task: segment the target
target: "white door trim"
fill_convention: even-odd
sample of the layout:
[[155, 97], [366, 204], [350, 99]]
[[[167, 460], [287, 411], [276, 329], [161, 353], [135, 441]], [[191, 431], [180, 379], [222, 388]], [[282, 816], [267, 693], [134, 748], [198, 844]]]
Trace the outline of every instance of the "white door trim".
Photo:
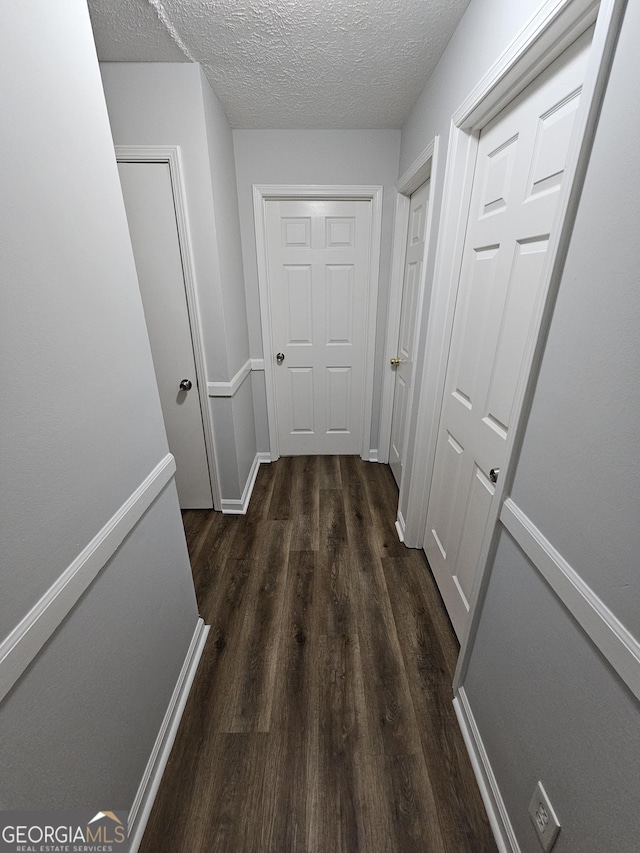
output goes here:
[[[396, 183], [396, 205], [394, 221], [390, 284], [387, 315], [387, 331], [385, 347], [378, 461], [387, 464], [389, 459], [395, 380], [395, 374], [390, 368], [389, 359], [397, 354], [400, 324], [407, 236], [409, 221], [410, 197], [418, 188], [436, 172], [438, 141], [437, 135]], [[422, 268], [422, 274], [418, 287], [416, 307], [416, 327], [414, 331], [414, 348], [420, 344], [420, 322], [423, 312], [426, 272], [426, 256], [435, 236], [432, 232], [433, 223], [432, 210], [434, 205], [430, 201], [427, 215], [425, 261]], [[411, 419], [415, 383], [420, 373], [416, 370], [410, 393], [406, 420], [407, 426]], [[433, 199], [433, 183], [429, 197]]]
[[201, 322], [197, 296], [195, 270], [192, 252], [180, 147], [176, 145], [157, 146], [153, 145], [115, 145], [116, 161], [121, 162], [160, 162], [168, 165], [175, 206], [178, 237], [184, 276], [186, 301], [191, 333], [199, 399], [204, 431], [204, 437], [214, 509], [220, 511], [221, 502], [217, 471], [213, 425], [209, 408], [207, 374], [205, 364]]
[[267, 256], [266, 225], [266, 203], [270, 200], [332, 200], [364, 200], [371, 204], [371, 232], [369, 262], [369, 297], [366, 309], [365, 332], [365, 388], [362, 423], [361, 458], [371, 460], [373, 455], [370, 443], [373, 397], [374, 362], [382, 215], [382, 186], [272, 185], [253, 185], [253, 192], [260, 305], [270, 450], [272, 461], [280, 457], [277, 430], [277, 417], [275, 388], [274, 351], [271, 338], [271, 316]]
[[[486, 528], [478, 564], [478, 571], [471, 596], [469, 629], [463, 642], [454, 679], [454, 690], [459, 694], [466, 674], [478, 629], [482, 607], [501, 531], [501, 514], [509, 515], [504, 506], [509, 497], [532, 403], [568, 249], [606, 86], [627, 0], [603, 0], [598, 4], [590, 4], [590, 16], [597, 19], [576, 124], [575, 145], [568, 163], [570, 180], [563, 184], [559, 217], [560, 226], [554, 230], [545, 269], [546, 287], [533, 315], [539, 332], [529, 343], [525, 371], [518, 388], [516, 405], [519, 416], [507, 446], [504, 476], [498, 481]], [[544, 576], [545, 557], [532, 556], [533, 563]], [[626, 671], [626, 661], [615, 649], [615, 667], [621, 657], [620, 670]], [[576, 6], [588, 4], [576, 1]], [[598, 620], [588, 619], [590, 625]]]

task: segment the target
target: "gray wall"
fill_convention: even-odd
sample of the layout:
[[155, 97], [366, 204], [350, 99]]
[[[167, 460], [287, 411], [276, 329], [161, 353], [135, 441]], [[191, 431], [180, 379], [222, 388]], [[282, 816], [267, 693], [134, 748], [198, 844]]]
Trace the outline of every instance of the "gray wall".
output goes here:
[[[177, 145], [181, 147], [200, 316], [208, 382], [229, 382], [248, 359], [249, 351], [233, 145], [231, 130], [217, 97], [211, 90], [198, 65], [187, 63], [102, 63], [101, 69], [114, 142], [123, 145]], [[214, 427], [218, 477], [223, 503], [240, 499], [256, 454], [255, 424], [251, 383], [247, 378], [233, 397], [211, 397], [210, 404]]]
[[[238, 194], [245, 275], [246, 296], [251, 354], [253, 358], [263, 358], [252, 190], [252, 184], [288, 184], [383, 185], [383, 214], [375, 366], [371, 446], [377, 449], [389, 280], [391, 243], [400, 140], [400, 132], [392, 130], [328, 130], [324, 131], [276, 130], [233, 130], [237, 174]], [[269, 450], [264, 375], [256, 373], [253, 378], [256, 407], [256, 423], [259, 451]]]
[[[640, 640], [640, 523], [640, 294], [638, 289], [640, 202], [640, 174], [637, 157], [640, 111], [635, 95], [640, 85], [637, 45], [640, 38], [640, 7], [632, 2], [628, 9], [605, 98], [511, 496], [516, 504], [635, 638]], [[510, 535], [503, 530], [464, 687], [523, 852], [536, 853], [540, 849], [526, 811], [537, 780], [542, 780], [563, 825], [554, 853], [636, 852], [640, 830], [638, 803], [640, 755], [640, 710], [638, 701], [555, 594]]]
[[[3, 4], [0, 14], [0, 61], [3, 90], [0, 229], [2, 249], [1, 369], [2, 373], [1, 497], [0, 640], [4, 640], [134, 493], [168, 451], [86, 3], [82, 0], [53, 4], [44, 0], [26, 0], [18, 4]], [[93, 807], [104, 802], [117, 809], [130, 809], [196, 627], [198, 615], [175, 489], [171, 481], [113, 555], [104, 557], [99, 575], [0, 705], [0, 808]]]

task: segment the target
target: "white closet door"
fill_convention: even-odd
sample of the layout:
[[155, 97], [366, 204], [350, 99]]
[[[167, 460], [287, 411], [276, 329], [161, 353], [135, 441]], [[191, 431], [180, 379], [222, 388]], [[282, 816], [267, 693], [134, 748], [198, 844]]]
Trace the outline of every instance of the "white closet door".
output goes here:
[[[176, 461], [176, 484], [181, 508], [209, 508], [213, 506], [202, 416], [197, 387], [194, 358], [169, 164], [160, 162], [120, 162], [118, 166], [143, 305], [169, 447]], [[192, 385], [188, 391], [179, 387], [184, 380]]]
[[284, 455], [315, 454], [358, 454], [361, 448], [364, 395], [366, 328], [366, 309], [368, 294], [371, 206], [368, 201], [320, 200], [269, 200], [267, 204], [266, 224], [272, 343], [274, 348], [277, 422], [280, 453]]
[[503, 466], [507, 437], [514, 424], [514, 398], [528, 337], [532, 333], [531, 320], [557, 204], [588, 55], [590, 41], [585, 36], [572, 46], [484, 129], [480, 138], [449, 357], [424, 547], [456, 632], [461, 638], [466, 630], [471, 592], [491, 502], [495, 489], [490, 472]]

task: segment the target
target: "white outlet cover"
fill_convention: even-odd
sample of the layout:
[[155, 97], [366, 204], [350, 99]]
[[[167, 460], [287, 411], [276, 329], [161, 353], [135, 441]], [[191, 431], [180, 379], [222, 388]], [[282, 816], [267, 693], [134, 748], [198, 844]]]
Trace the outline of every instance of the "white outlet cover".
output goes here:
[[529, 807], [529, 813], [540, 842], [545, 853], [551, 850], [555, 842], [560, 830], [560, 823], [541, 782], [538, 783]]

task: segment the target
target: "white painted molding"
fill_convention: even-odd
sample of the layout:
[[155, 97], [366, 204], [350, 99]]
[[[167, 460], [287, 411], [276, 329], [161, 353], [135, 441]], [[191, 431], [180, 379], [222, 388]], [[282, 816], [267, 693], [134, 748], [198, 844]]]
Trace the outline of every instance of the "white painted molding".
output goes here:
[[[435, 173], [437, 155], [438, 137], [435, 137], [405, 172], [396, 185], [397, 192], [393, 234], [391, 272], [387, 314], [387, 327], [385, 347], [383, 388], [381, 397], [379, 445], [381, 462], [388, 463], [390, 447], [395, 386], [395, 371], [391, 369], [390, 358], [397, 356], [404, 278], [404, 270], [409, 222], [410, 195]], [[432, 231], [433, 189], [432, 185], [426, 228], [425, 254], [416, 302], [416, 328], [414, 333], [415, 347], [419, 345], [429, 247], [435, 242], [435, 235]], [[409, 424], [414, 397], [413, 390], [415, 386], [416, 371], [415, 365], [405, 423]], [[406, 455], [406, 439], [404, 443]]]
[[398, 180], [396, 186], [397, 191], [406, 196], [411, 196], [431, 175], [433, 171], [432, 161], [435, 156], [438, 138], [437, 135], [422, 152], [417, 157]]
[[369, 453], [367, 459], [370, 462], [376, 463], [380, 461], [379, 456], [378, 449], [370, 448]]
[[513, 99], [596, 20], [600, 0], [547, 0], [521, 30], [452, 116], [453, 125], [462, 128], [479, 128], [485, 125]]
[[271, 200], [304, 199], [368, 200], [371, 205], [371, 236], [369, 258], [369, 297], [366, 310], [365, 376], [364, 380], [363, 425], [361, 440], [361, 457], [366, 460], [370, 445], [373, 404], [373, 382], [375, 363], [375, 341], [381, 242], [383, 186], [337, 185], [262, 185], [253, 184], [253, 194], [259, 291], [269, 438], [271, 458], [275, 460], [279, 457], [279, 445], [277, 431], [277, 413], [273, 361], [274, 351], [271, 338], [271, 309], [269, 293], [266, 230], [266, 203]]
[[257, 371], [264, 371], [265, 367], [264, 358], [250, 358], [251, 365], [251, 369]]
[[518, 506], [509, 497], [503, 505], [500, 520], [560, 600], [636, 697], [640, 700], [640, 642], [636, 639]]
[[250, 470], [243, 492], [242, 499], [222, 499], [222, 512], [226, 514], [246, 514], [259, 469], [260, 464], [271, 461], [271, 453], [257, 452]]
[[203, 620], [199, 619], [160, 729], [133, 804], [129, 813], [128, 832], [131, 853], [137, 853], [162, 779], [196, 673], [204, 648], [210, 627], [205, 625]]
[[400, 543], [405, 543], [405, 523], [404, 518], [400, 510], [398, 510], [397, 517], [395, 522], [395, 526]]
[[252, 362], [249, 358], [242, 366], [230, 381], [207, 382], [207, 387], [208, 397], [233, 397], [237, 391], [252, 370]]
[[72, 609], [128, 535], [173, 477], [176, 469], [174, 457], [168, 453], [133, 493], [38, 601], [0, 645], [0, 701], [2, 700]]
[[520, 853], [520, 849], [485, 748], [464, 689], [460, 687], [453, 702], [458, 721], [490, 824], [500, 853]]
[[176, 145], [155, 146], [149, 145], [116, 145], [115, 150], [117, 162], [164, 162], [168, 164], [173, 195], [184, 280], [186, 301], [192, 340], [198, 394], [204, 431], [204, 437], [214, 509], [220, 510], [220, 493], [218, 477], [213, 423], [208, 401], [207, 382], [202, 328], [197, 291], [197, 285], [191, 239], [186, 192], [180, 147]]

